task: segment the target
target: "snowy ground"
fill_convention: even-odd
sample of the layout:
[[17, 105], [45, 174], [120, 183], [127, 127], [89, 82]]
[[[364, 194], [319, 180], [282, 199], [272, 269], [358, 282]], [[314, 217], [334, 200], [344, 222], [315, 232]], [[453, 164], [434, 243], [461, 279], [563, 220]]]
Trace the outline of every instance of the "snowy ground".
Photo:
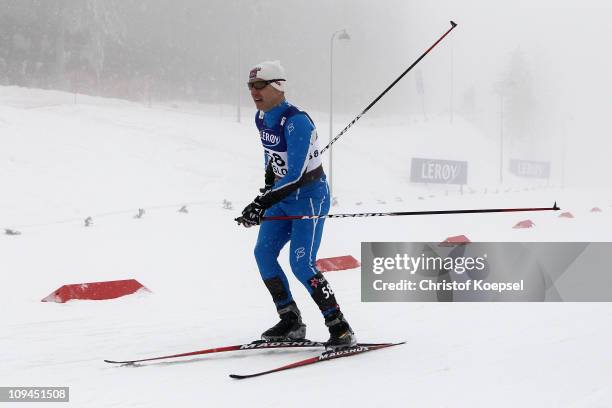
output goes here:
[[[226, 354], [131, 367], [108, 366], [102, 359], [141, 358], [250, 341], [276, 320], [274, 311], [251, 254], [257, 231], [238, 228], [232, 219], [257, 190], [262, 178], [260, 145], [249, 117], [240, 124], [209, 109], [158, 107], [149, 108], [129, 102], [78, 96], [56, 92], [0, 87], [0, 227], [20, 230], [21, 236], [0, 235], [0, 386], [71, 386], [71, 407], [250, 406], [254, 407], [371, 406], [464, 407], [608, 407], [612, 405], [611, 304], [605, 303], [512, 304], [508, 303], [360, 303], [359, 269], [328, 274], [345, 312], [361, 341], [407, 341], [406, 346], [245, 381], [231, 380], [226, 374], [256, 372], [315, 354], [310, 350]], [[383, 123], [365, 118], [337, 145], [336, 186], [340, 204], [333, 212], [553, 205], [554, 200], [577, 217], [563, 220], [550, 213], [329, 220], [318, 257], [351, 254], [358, 258], [361, 241], [438, 241], [461, 233], [476, 241], [612, 241], [612, 191], [603, 189], [513, 188], [496, 192], [494, 163], [484, 162], [474, 178], [474, 192], [416, 187], [405, 182], [412, 150], [428, 153], [424, 140], [438, 137], [447, 155], [467, 160], [474, 149], [460, 150], [444, 138], [450, 125]], [[76, 301], [60, 304], [39, 302], [62, 284], [136, 278], [154, 292], [108, 301]], [[326, 330], [315, 306], [292, 277], [293, 290], [307, 322], [310, 339], [326, 339]], [[450, 130], [463, 136], [462, 143], [487, 149], [487, 141], [459, 120]], [[390, 156], [378, 157], [368, 153], [381, 133], [394, 148]], [[521, 231], [510, 227], [528, 217], [537, 227]], [[222, 209], [223, 198], [232, 201], [235, 210]], [[83, 218], [93, 216], [93, 227], [83, 228]], [[139, 207], [147, 210], [143, 219], [133, 219]], [[185, 203], [190, 213], [176, 212]], [[318, 128], [327, 129], [322, 115]], [[589, 212], [596, 205], [604, 212]]]

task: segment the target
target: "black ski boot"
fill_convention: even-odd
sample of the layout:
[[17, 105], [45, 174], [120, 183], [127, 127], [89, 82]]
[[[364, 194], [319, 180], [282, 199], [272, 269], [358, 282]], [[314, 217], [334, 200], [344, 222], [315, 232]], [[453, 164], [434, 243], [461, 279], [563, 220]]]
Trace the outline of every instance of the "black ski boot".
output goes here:
[[305, 339], [306, 331], [306, 325], [302, 323], [300, 312], [294, 301], [278, 310], [281, 321], [274, 326], [263, 333], [261, 337], [263, 341], [273, 342], [292, 341]]
[[325, 344], [326, 350], [336, 350], [351, 347], [358, 343], [353, 331], [341, 312], [338, 311], [333, 313], [325, 319], [325, 325], [329, 328], [330, 336], [329, 340]]

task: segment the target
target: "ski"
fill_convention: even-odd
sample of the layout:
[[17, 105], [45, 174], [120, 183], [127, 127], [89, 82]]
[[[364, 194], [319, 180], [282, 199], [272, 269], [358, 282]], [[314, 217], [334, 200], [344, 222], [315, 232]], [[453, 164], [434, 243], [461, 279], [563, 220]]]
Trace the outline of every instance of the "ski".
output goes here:
[[252, 374], [244, 375], [230, 374], [229, 377], [236, 379], [243, 379], [255, 377], [290, 369], [300, 367], [338, 358], [353, 356], [367, 352], [403, 344], [406, 342], [401, 342], [399, 343], [362, 344], [361, 344], [345, 349], [334, 351], [327, 351], [317, 356], [299, 361], [273, 369]]
[[[141, 359], [120, 361], [112, 360], [104, 360], [104, 362], [114, 364], [125, 364], [129, 365], [137, 363], [177, 358], [223, 352], [269, 349], [290, 348], [317, 348], [324, 347], [326, 343], [316, 341], [304, 340], [284, 342], [267, 342], [262, 340], [258, 340], [250, 343], [228, 346], [219, 347], [195, 351], [177, 354]], [[382, 344], [380, 343], [365, 343], [361, 345], [368, 346]]]

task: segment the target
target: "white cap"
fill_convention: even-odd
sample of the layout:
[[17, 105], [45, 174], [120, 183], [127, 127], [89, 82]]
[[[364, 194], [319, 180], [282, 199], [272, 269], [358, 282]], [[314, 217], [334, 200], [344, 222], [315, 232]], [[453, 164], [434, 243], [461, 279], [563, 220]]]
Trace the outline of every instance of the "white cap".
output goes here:
[[271, 85], [276, 89], [284, 92], [284, 83], [286, 80], [286, 76], [284, 68], [281, 66], [280, 61], [276, 60], [277, 61], [265, 61], [260, 63], [256, 65], [250, 70], [249, 77], [250, 83], [256, 79], [269, 80], [283, 80], [281, 81], [272, 82]]

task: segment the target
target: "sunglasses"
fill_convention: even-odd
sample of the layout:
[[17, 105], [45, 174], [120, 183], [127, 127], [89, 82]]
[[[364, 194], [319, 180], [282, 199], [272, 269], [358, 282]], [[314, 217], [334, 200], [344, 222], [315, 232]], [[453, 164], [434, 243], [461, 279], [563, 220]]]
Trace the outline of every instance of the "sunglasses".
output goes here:
[[286, 81], [283, 79], [275, 79], [271, 80], [260, 80], [252, 82], [248, 82], [247, 85], [249, 90], [255, 89], [257, 90], [261, 90], [268, 86], [271, 83], [279, 81]]

